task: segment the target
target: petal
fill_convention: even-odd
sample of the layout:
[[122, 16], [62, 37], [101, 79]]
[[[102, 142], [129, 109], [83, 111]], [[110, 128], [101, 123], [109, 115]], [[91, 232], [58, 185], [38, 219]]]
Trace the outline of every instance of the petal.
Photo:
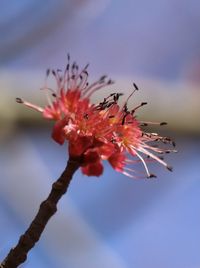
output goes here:
[[111, 158], [110, 156], [108, 160], [111, 165], [115, 170], [120, 172], [124, 170], [123, 169], [125, 165], [125, 160], [126, 158], [124, 154], [122, 153], [116, 153], [112, 154]]
[[100, 157], [97, 151], [95, 150], [97, 149], [94, 149], [90, 150], [86, 150], [88, 151], [84, 154], [83, 165], [83, 166], [87, 166], [86, 165], [95, 163], [100, 161]]
[[104, 145], [99, 147], [98, 150], [98, 151], [100, 155], [103, 160], [106, 160], [113, 154], [114, 150], [114, 144], [111, 143], [107, 144], [104, 143]]
[[64, 143], [65, 139], [64, 130], [63, 132], [64, 125], [65, 127], [68, 121], [67, 117], [66, 119], [65, 117], [64, 119], [57, 121], [54, 126], [52, 132], [52, 138], [58, 143], [62, 145]]
[[79, 136], [78, 138], [74, 140], [70, 140], [69, 145], [69, 155], [74, 156], [80, 156], [82, 154], [92, 145], [93, 141], [93, 137], [91, 136]]
[[87, 175], [88, 176], [98, 176], [102, 175], [103, 171], [103, 166], [101, 162], [99, 161], [94, 163], [93, 163], [81, 168], [83, 174]]

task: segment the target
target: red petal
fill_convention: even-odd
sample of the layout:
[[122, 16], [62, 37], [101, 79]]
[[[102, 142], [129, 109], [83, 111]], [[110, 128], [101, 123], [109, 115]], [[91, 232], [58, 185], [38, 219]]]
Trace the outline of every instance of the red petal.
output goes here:
[[102, 159], [106, 160], [107, 159], [113, 154], [114, 150], [114, 145], [110, 143], [111, 144], [104, 144], [104, 145], [99, 147], [98, 150], [99, 153]]
[[69, 120], [65, 118], [62, 120], [60, 120], [56, 122], [53, 128], [52, 133], [52, 138], [58, 143], [62, 145], [64, 142], [65, 141], [64, 130], [63, 132], [64, 125], [65, 127], [68, 121]]
[[126, 158], [124, 154], [120, 153], [116, 153], [114, 154], [110, 157], [109, 158], [108, 160], [111, 165], [115, 170], [120, 172], [122, 171], [124, 166], [125, 166], [125, 160]]
[[100, 161], [100, 157], [98, 153], [94, 148], [93, 150], [89, 150], [84, 154], [83, 165], [84, 166], [89, 165], [87, 164], [92, 164], [96, 162], [99, 162]]
[[100, 162], [93, 163], [81, 168], [83, 174], [87, 175], [88, 176], [100, 176], [103, 172], [103, 166], [101, 162], [99, 161]]
[[69, 142], [69, 154], [72, 156], [78, 156], [82, 154], [92, 145], [93, 141], [93, 137], [89, 136], [79, 136], [77, 139]]

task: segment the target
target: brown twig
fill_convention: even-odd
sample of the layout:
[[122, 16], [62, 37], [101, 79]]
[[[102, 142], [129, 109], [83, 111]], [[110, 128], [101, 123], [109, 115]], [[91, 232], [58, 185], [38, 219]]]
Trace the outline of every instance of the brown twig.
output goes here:
[[67, 165], [64, 171], [58, 180], [54, 183], [53, 183], [51, 191], [49, 195], [46, 200], [42, 202], [39, 209], [37, 214], [33, 220], [29, 227], [26, 231], [20, 238], [17, 245], [11, 249], [7, 256], [4, 260], [0, 265], [1, 268], [16, 268], [22, 263], [26, 261], [28, 252], [34, 247], [35, 243], [39, 240], [42, 233], [46, 225], [50, 218], [54, 215], [57, 210], [57, 204], [60, 198], [64, 195], [68, 188], [70, 182], [74, 173], [80, 166], [80, 159], [73, 159], [69, 158]]

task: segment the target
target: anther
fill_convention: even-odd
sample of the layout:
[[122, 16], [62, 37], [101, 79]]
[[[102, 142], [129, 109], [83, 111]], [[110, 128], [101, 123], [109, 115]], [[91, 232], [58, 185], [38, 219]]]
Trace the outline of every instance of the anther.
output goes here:
[[139, 90], [138, 86], [137, 86], [134, 82], [133, 85], [135, 89], [135, 90]]
[[172, 172], [173, 171], [173, 167], [169, 166], [166, 166], [167, 169]]
[[162, 122], [161, 121], [160, 126], [167, 125], [167, 122]]
[[16, 102], [22, 104], [24, 103], [22, 99], [20, 98], [16, 98]]
[[110, 85], [114, 83], [114, 81], [110, 79], [109, 79], [107, 83], [107, 85]]
[[100, 77], [99, 81], [104, 81], [106, 79], [107, 75], [104, 75]]
[[147, 102], [143, 102], [142, 101], [141, 106], [146, 105], [147, 105]]
[[147, 178], [156, 178], [158, 177], [154, 174], [150, 174]]
[[67, 53], [67, 60], [70, 61], [70, 55], [71, 54]]
[[50, 69], [47, 69], [46, 72], [46, 76], [48, 77], [50, 73]]
[[84, 67], [84, 71], [86, 71], [87, 67], [88, 69], [89, 63]]
[[89, 117], [87, 113], [86, 114], [85, 113], [83, 117], [85, 118], [83, 119], [89, 119]]

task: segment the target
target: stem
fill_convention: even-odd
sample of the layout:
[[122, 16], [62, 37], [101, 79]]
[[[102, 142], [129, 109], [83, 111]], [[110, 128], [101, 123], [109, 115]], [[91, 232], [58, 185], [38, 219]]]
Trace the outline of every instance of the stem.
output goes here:
[[42, 202], [40, 206], [37, 214], [33, 220], [29, 227], [26, 231], [20, 238], [17, 245], [11, 249], [4, 261], [0, 264], [0, 268], [16, 268], [22, 263], [26, 261], [28, 252], [34, 247], [35, 243], [39, 240], [42, 233], [47, 223], [57, 210], [57, 204], [60, 198], [64, 195], [68, 188], [70, 182], [74, 173], [80, 166], [80, 159], [73, 159], [69, 158], [67, 165], [64, 171], [58, 180], [54, 183], [53, 183], [51, 191], [49, 195], [46, 200]]

